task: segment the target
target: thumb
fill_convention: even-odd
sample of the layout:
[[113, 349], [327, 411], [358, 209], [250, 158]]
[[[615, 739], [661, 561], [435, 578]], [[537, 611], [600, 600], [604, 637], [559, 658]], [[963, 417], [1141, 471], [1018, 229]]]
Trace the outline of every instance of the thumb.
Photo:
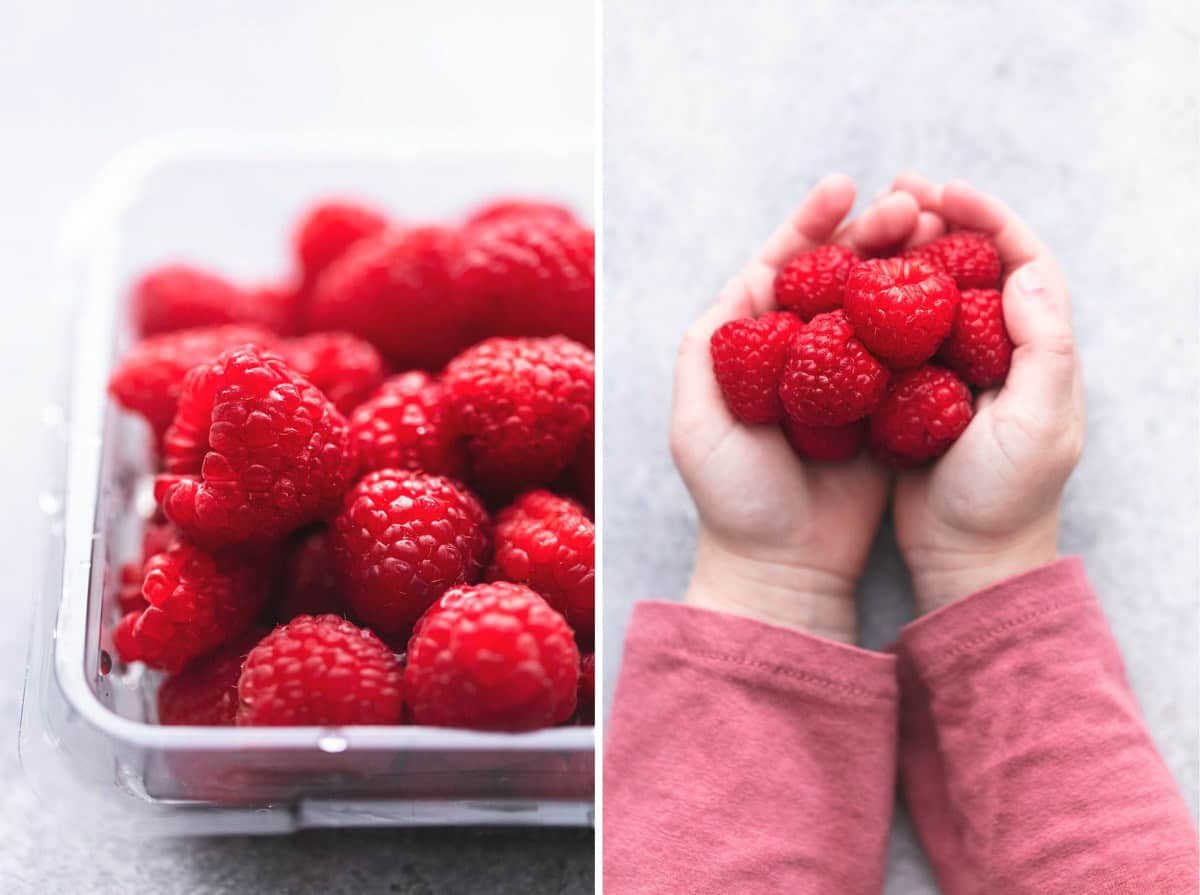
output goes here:
[[1062, 273], [1050, 258], [1043, 255], [1035, 258], [1016, 269], [1006, 282], [1003, 294], [1003, 312], [1006, 325], [1015, 347], [1010, 371], [1001, 395], [1007, 400], [1019, 399], [1024, 411], [1039, 421], [1066, 420], [1061, 414], [1071, 413], [1076, 396], [1077, 370], [1078, 362], [1072, 328], [1070, 302]]

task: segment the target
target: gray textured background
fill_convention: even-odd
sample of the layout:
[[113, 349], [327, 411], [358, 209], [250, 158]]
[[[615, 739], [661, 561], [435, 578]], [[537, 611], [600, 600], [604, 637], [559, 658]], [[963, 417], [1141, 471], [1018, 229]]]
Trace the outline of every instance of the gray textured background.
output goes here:
[[54, 245], [60, 221], [70, 202], [87, 188], [114, 154], [150, 136], [177, 131], [350, 133], [432, 143], [521, 139], [537, 133], [588, 140], [593, 128], [593, 10], [589, 3], [560, 4], [547, 0], [425, 3], [325, 2], [165, 2], [28, 0], [0, 3], [0, 197], [1, 312], [0, 363], [6, 439], [0, 471], [0, 549], [4, 558], [0, 644], [0, 889], [6, 895], [99, 895], [153, 892], [162, 895], [223, 895], [227, 893], [462, 895], [473, 893], [583, 893], [593, 891], [591, 831], [563, 830], [312, 832], [285, 839], [234, 838], [130, 843], [113, 841], [102, 828], [87, 831], [62, 823], [72, 806], [41, 803], [25, 782], [16, 755], [16, 728], [32, 602], [41, 598], [40, 441], [36, 434], [41, 407], [55, 398], [55, 376], [66, 362], [66, 321], [50, 301], [55, 279]]
[[[1012, 203], [1058, 253], [1071, 283], [1084, 362], [1090, 427], [1084, 458], [1067, 490], [1062, 548], [1083, 555], [1115, 629], [1147, 722], [1195, 813], [1197, 805], [1198, 655], [1197, 493], [1197, 20], [1195, 4], [1090, 2], [978, 4], [915, 2], [752, 2], [716, 4], [607, 0], [604, 32], [605, 399], [605, 693], [610, 699], [628, 613], [636, 599], [679, 597], [687, 579], [694, 537], [694, 512], [666, 449], [672, 361], [680, 333], [820, 175], [836, 169], [852, 174], [868, 197], [910, 165], [937, 179], [964, 176]], [[911, 614], [911, 595], [889, 531], [877, 544], [862, 591], [867, 645], [883, 646]], [[936, 892], [905, 820], [900, 818], [891, 844], [888, 894]]]

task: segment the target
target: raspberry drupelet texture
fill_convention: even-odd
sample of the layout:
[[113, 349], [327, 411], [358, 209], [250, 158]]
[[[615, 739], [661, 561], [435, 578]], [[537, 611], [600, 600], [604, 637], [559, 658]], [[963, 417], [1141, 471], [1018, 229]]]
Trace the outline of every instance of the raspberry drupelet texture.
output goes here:
[[235, 323], [269, 324], [261, 308], [252, 301], [246, 292], [219, 276], [185, 264], [169, 264], [150, 270], [135, 283], [130, 300], [131, 315], [139, 335], [146, 336], [173, 331]]
[[1002, 264], [997, 250], [986, 236], [974, 231], [957, 231], [907, 251], [906, 257], [922, 259], [932, 263], [952, 277], [959, 289], [993, 289], [998, 287], [1002, 271]]
[[420, 616], [447, 588], [480, 580], [490, 554], [490, 530], [488, 514], [478, 499], [463, 486], [447, 478], [394, 469], [369, 473], [348, 492], [331, 528], [335, 560], [346, 584], [348, 602], [357, 618], [385, 636], [406, 635]]
[[467, 314], [451, 276], [451, 264], [460, 253], [461, 237], [457, 230], [433, 226], [384, 231], [355, 244], [325, 270], [313, 290], [309, 309], [312, 328], [319, 330], [344, 330], [372, 342], [396, 368], [438, 370], [470, 341], [465, 334]]
[[594, 407], [594, 355], [586, 347], [562, 337], [538, 339], [490, 339], [465, 351], [449, 364], [443, 376], [451, 425], [466, 437], [475, 484], [494, 497], [508, 497], [527, 489], [552, 483], [566, 469], [592, 430]]
[[565, 206], [555, 202], [512, 198], [503, 198], [488, 202], [477, 207], [467, 216], [463, 226], [471, 227], [490, 224], [515, 218], [547, 218], [559, 224], [578, 224], [578, 220], [573, 212]]
[[844, 311], [835, 311], [814, 317], [792, 341], [786, 353], [779, 386], [779, 394], [786, 413], [795, 423], [810, 426], [842, 426], [867, 416], [877, 407], [887, 387], [889, 372], [856, 337]]
[[419, 621], [408, 644], [405, 683], [411, 720], [417, 724], [508, 731], [531, 730], [564, 722], [573, 714], [577, 701], [581, 657], [566, 620], [530, 588], [505, 581], [449, 590]]
[[355, 244], [384, 230], [388, 225], [387, 215], [363, 203], [353, 200], [331, 199], [315, 204], [301, 217], [293, 237], [293, 247], [305, 284], [311, 286], [323, 271]]
[[298, 534], [286, 544], [281, 578], [275, 604], [275, 621], [285, 623], [300, 615], [320, 615], [331, 614], [345, 616], [349, 614], [345, 582], [336, 565], [330, 532], [325, 525]]
[[593, 724], [595, 717], [595, 654], [589, 653], [581, 659], [577, 712], [578, 721], [582, 724]]
[[358, 465], [347, 422], [323, 393], [276, 356], [249, 345], [225, 351], [215, 359], [192, 369], [185, 379], [176, 417], [165, 438], [166, 473], [157, 480], [154, 493], [167, 517], [189, 536], [211, 546], [275, 540], [335, 510]]
[[854, 267], [847, 280], [844, 299], [844, 309], [856, 335], [873, 354], [894, 368], [910, 368], [930, 360], [952, 328], [959, 301], [959, 293], [951, 277], [931, 264], [920, 259], [884, 258], [864, 261]]
[[308, 379], [328, 397], [342, 414], [347, 415], [375, 392], [385, 379], [386, 367], [383, 359], [371, 343], [347, 333], [323, 332], [285, 341], [279, 345], [278, 352], [293, 369]]
[[142, 593], [148, 607], [126, 615], [114, 635], [114, 642], [124, 662], [141, 661], [151, 667], [174, 673], [180, 670], [191, 660], [207, 653], [241, 635], [250, 625], [266, 602], [268, 591], [263, 558], [232, 551], [208, 552], [180, 538], [145, 563]]
[[267, 634], [247, 656], [238, 683], [237, 726], [340, 725], [376, 725], [401, 723], [403, 712], [403, 672], [394, 652], [373, 633], [335, 615], [301, 616]]
[[238, 345], [253, 344], [270, 349], [279, 341], [272, 333], [263, 328], [240, 325], [230, 325], [171, 332], [145, 339], [134, 345], [122, 359], [110, 377], [108, 389], [113, 398], [123, 407], [144, 417], [160, 441], [174, 418], [185, 376], [192, 367], [209, 361], [221, 352]]
[[589, 346], [594, 345], [594, 237], [591, 230], [575, 222], [547, 216], [507, 216], [490, 224], [474, 226], [466, 230], [462, 255], [455, 266], [455, 280], [474, 319], [473, 334], [475, 338], [494, 336], [540, 336], [563, 335]]
[[776, 277], [774, 285], [775, 300], [780, 307], [793, 311], [806, 321], [821, 313], [826, 313], [842, 307], [845, 283], [851, 269], [858, 261], [858, 255], [851, 249], [838, 245], [826, 245], [795, 257], [782, 268]]
[[749, 424], [776, 422], [784, 416], [778, 388], [787, 349], [804, 325], [800, 318], [790, 312], [772, 312], [755, 319], [748, 318], [731, 321], [718, 328], [711, 337], [710, 346], [714, 373], [730, 413], [741, 422]]
[[858, 455], [867, 441], [868, 423], [865, 419], [841, 426], [827, 427], [805, 426], [786, 417], [782, 425], [787, 439], [797, 454], [802, 458], [827, 462], [838, 462], [848, 460]]
[[163, 681], [157, 693], [158, 721], [164, 725], [232, 726], [235, 722], [238, 704], [237, 686], [243, 662], [250, 651], [267, 632], [256, 626], [229, 643], [206, 655], [192, 661], [181, 671]]
[[994, 289], [964, 289], [954, 324], [939, 353], [939, 359], [964, 379], [968, 384], [982, 388], [990, 388], [1001, 384], [1007, 376], [1014, 347], [1004, 321], [1002, 294]]
[[370, 399], [358, 407], [350, 417], [351, 433], [357, 447], [361, 473], [388, 468], [414, 470], [466, 480], [469, 476], [469, 464], [465, 442], [450, 426], [446, 410], [446, 391], [440, 380], [422, 371], [412, 371], [389, 378]]
[[579, 504], [546, 491], [535, 491], [524, 495], [510, 506], [500, 511], [495, 520], [493, 560], [487, 574], [488, 580], [527, 584], [564, 616], [581, 642], [591, 642], [594, 637], [595, 526]]
[[896, 466], [914, 466], [942, 455], [964, 431], [972, 418], [972, 398], [969, 388], [951, 371], [931, 364], [895, 375], [882, 404], [870, 419], [870, 437], [872, 450], [879, 458]]

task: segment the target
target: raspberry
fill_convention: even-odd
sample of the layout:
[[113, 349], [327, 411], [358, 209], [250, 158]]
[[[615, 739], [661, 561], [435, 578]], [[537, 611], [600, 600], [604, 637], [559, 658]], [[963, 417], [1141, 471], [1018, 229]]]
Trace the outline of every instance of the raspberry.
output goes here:
[[486, 563], [491, 543], [487, 513], [476, 497], [451, 479], [400, 470], [383, 470], [366, 475], [344, 498], [342, 510], [332, 523], [332, 542], [337, 565], [346, 581], [348, 602], [358, 618], [385, 636], [408, 632], [415, 621], [447, 588], [479, 580]]
[[779, 393], [785, 412], [795, 423], [811, 426], [841, 426], [865, 417], [877, 407], [886, 389], [889, 372], [857, 339], [844, 311], [834, 311], [814, 318], [793, 340], [786, 353], [779, 386]]
[[567, 471], [568, 489], [588, 507], [595, 507], [595, 451], [594, 434], [590, 429]]
[[333, 332], [322, 332], [282, 342], [277, 351], [293, 369], [305, 377], [323, 392], [340, 412], [347, 415], [370, 396], [382, 384], [386, 373], [384, 361], [372, 344], [347, 333]]
[[187, 374], [175, 420], [165, 439], [166, 475], [156, 480], [155, 495], [167, 517], [192, 538], [214, 545], [277, 539], [335, 509], [358, 464], [345, 419], [317, 388], [287, 366], [280, 358], [250, 345], [228, 350], [210, 362], [195, 367]]
[[284, 282], [257, 286], [249, 289], [247, 294], [249, 303], [256, 309], [253, 319], [259, 320], [273, 332], [282, 335], [298, 334], [304, 330], [306, 313], [304, 305], [306, 295], [302, 282]]
[[855, 266], [846, 283], [844, 309], [856, 335], [871, 352], [894, 368], [915, 367], [932, 357], [951, 329], [959, 301], [959, 293], [951, 278], [929, 263], [918, 259], [887, 258], [867, 260]]
[[337, 569], [329, 530], [322, 526], [304, 534], [289, 544], [283, 566], [280, 592], [275, 608], [275, 619], [284, 624], [299, 615], [317, 615], [332, 614], [344, 616], [349, 614], [346, 602], [344, 581]]
[[904, 257], [924, 259], [950, 275], [955, 281], [959, 289], [979, 288], [992, 289], [999, 285], [1002, 267], [998, 251], [984, 234], [972, 231], [958, 231], [909, 250]]
[[777, 390], [787, 348], [804, 325], [800, 318], [789, 312], [772, 312], [755, 319], [747, 318], [728, 322], [716, 330], [711, 337], [710, 346], [714, 373], [727, 406], [734, 417], [747, 424], [769, 423], [780, 420], [784, 414]]
[[787, 439], [797, 454], [804, 458], [827, 462], [837, 462], [851, 459], [859, 453], [867, 440], [868, 426], [866, 419], [840, 426], [828, 427], [806, 426], [785, 417], [783, 425]]
[[470, 213], [463, 224], [468, 227], [492, 224], [499, 221], [517, 218], [540, 218], [550, 220], [557, 224], [579, 224], [578, 220], [570, 209], [560, 204], [546, 201], [518, 199], [499, 199], [479, 206]]
[[366, 238], [381, 232], [388, 224], [387, 217], [379, 211], [354, 201], [331, 199], [315, 204], [301, 217], [293, 237], [293, 246], [305, 283], [309, 285], [314, 284], [319, 275], [352, 246]]
[[243, 344], [254, 344], [270, 349], [277, 343], [276, 337], [265, 329], [239, 325], [231, 325], [180, 331], [148, 338], [136, 344], [125, 356], [111, 375], [108, 387], [110, 394], [121, 406], [144, 417], [160, 441], [174, 418], [185, 375], [192, 367], [211, 360], [222, 351]]
[[795, 311], [806, 321], [821, 313], [826, 313], [842, 307], [845, 283], [851, 269], [858, 261], [857, 253], [848, 248], [837, 245], [825, 245], [796, 257], [783, 267], [775, 278], [774, 289], [776, 302], [783, 308]]
[[313, 329], [347, 331], [370, 341], [397, 367], [437, 370], [469, 342], [463, 333], [467, 315], [451, 280], [450, 265], [461, 249], [459, 232], [438, 226], [385, 231], [355, 244], [325, 271], [314, 288], [309, 309]]
[[593, 724], [595, 716], [595, 654], [588, 654], [582, 658], [580, 668], [580, 677], [577, 703], [578, 719], [581, 724]]
[[121, 614], [124, 615], [144, 609], [148, 606], [142, 593], [142, 586], [144, 578], [144, 567], [142, 561], [132, 561], [123, 564], [120, 568], [117, 595], [117, 601]]
[[989, 388], [1000, 384], [1006, 379], [1014, 346], [1005, 326], [1001, 293], [993, 289], [964, 289], [953, 327], [939, 354], [939, 358], [969, 384], [982, 388]]
[[870, 427], [871, 445], [877, 456], [897, 466], [911, 466], [942, 455], [966, 428], [972, 417], [971, 393], [966, 385], [951, 371], [932, 365], [896, 374], [881, 405], [871, 418]]
[[591, 230], [571, 221], [564, 221], [544, 216], [514, 216], [467, 229], [463, 252], [455, 267], [455, 279], [475, 320], [474, 332], [478, 336], [543, 336], [562, 335], [590, 346], [594, 344], [594, 237]]
[[422, 371], [412, 371], [388, 379], [371, 399], [360, 405], [350, 417], [351, 434], [357, 445], [360, 473], [389, 468], [420, 471], [466, 480], [470, 471], [465, 444], [452, 429], [447, 420], [445, 390], [440, 381]]
[[497, 496], [512, 495], [526, 489], [550, 483], [566, 468], [592, 430], [594, 395], [594, 357], [591, 351], [564, 337], [538, 339], [490, 339], [464, 352], [448, 365], [443, 379], [447, 392], [449, 419], [456, 430], [467, 436], [475, 484]]
[[301, 615], [267, 635], [247, 656], [238, 683], [237, 726], [337, 725], [400, 724], [403, 713], [403, 673], [394, 653], [372, 632], [335, 615], [311, 616]]
[[252, 323], [266, 323], [254, 315], [255, 308], [245, 292], [217, 275], [184, 264], [169, 264], [150, 270], [135, 283], [130, 298], [132, 320], [139, 334], [145, 336], [185, 329], [241, 322]]
[[164, 552], [150, 558], [146, 564], [142, 591], [148, 607], [125, 616], [120, 625], [125, 629], [114, 632], [114, 642], [124, 662], [142, 661], [151, 667], [177, 673], [191, 659], [200, 656], [237, 637], [248, 628], [266, 601], [267, 589], [263, 564], [260, 559], [229, 551], [210, 553], [184, 540], [174, 540]]
[[590, 642], [594, 635], [595, 526], [577, 503], [545, 491], [535, 491], [525, 495], [497, 515], [494, 532], [494, 557], [486, 577], [492, 581], [503, 580], [527, 585], [541, 595], [553, 608], [562, 613], [581, 641]]
[[243, 663], [247, 655], [266, 632], [258, 628], [253, 628], [240, 637], [209, 654], [192, 661], [180, 672], [167, 678], [157, 692], [158, 720], [161, 725], [234, 726], [237, 709], [237, 685]]
[[580, 656], [565, 619], [531, 589], [521, 585], [499, 582], [450, 590], [422, 616], [408, 644], [405, 684], [412, 721], [417, 724], [515, 731], [529, 730], [561, 723], [569, 718], [576, 707]]

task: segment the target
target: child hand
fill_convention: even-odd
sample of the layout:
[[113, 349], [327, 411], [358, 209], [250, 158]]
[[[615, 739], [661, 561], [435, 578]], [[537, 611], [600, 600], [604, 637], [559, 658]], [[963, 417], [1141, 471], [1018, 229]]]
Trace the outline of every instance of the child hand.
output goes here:
[[881, 197], [856, 220], [842, 224], [854, 202], [855, 184], [845, 175], [832, 175], [818, 183], [747, 268], [724, 288], [717, 303], [690, 328], [683, 340], [677, 362], [671, 436], [672, 455], [699, 511], [699, 529], [695, 569], [687, 595], [688, 602], [806, 631], [852, 644], [856, 638], [854, 591], [883, 511], [888, 489], [888, 474], [864, 456], [846, 464], [803, 463], [792, 450], [778, 426], [745, 426], [729, 414], [713, 373], [709, 342], [713, 331], [730, 320], [763, 313], [774, 307], [773, 284], [778, 269], [795, 255], [833, 240], [865, 252], [902, 243], [912, 237], [920, 216], [916, 201], [903, 192]]
[[1015, 346], [1011, 369], [1003, 387], [978, 396], [974, 418], [963, 435], [933, 467], [898, 476], [893, 509], [897, 540], [911, 572], [919, 612], [928, 612], [1011, 576], [1055, 560], [1062, 490], [1081, 453], [1084, 436], [1084, 403], [1078, 357], [1073, 340], [1069, 299], [1063, 275], [1050, 251], [1015, 214], [993, 198], [957, 181], [941, 188], [915, 175], [902, 175], [895, 187], [914, 196], [925, 213], [938, 214], [948, 226], [983, 231], [997, 244], [1007, 277], [1003, 292], [1004, 319]]

